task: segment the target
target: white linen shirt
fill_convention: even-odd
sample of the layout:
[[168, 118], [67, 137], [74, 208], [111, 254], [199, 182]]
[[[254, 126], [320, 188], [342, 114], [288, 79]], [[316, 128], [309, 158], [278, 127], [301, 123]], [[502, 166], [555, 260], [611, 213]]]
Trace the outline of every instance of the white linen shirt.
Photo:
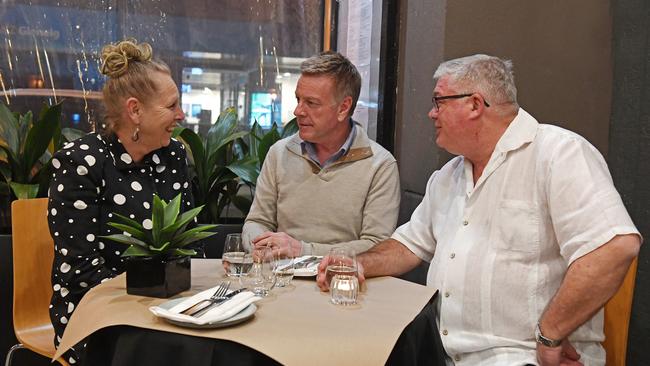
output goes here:
[[[534, 329], [544, 309], [558, 289], [569, 265], [577, 259], [606, 243], [616, 235], [638, 233], [613, 185], [606, 163], [598, 151], [579, 135], [555, 126], [540, 124], [522, 108], [498, 142], [490, 159], [477, 183], [473, 185], [472, 164], [461, 156], [454, 158], [429, 178], [424, 199], [413, 213], [410, 221], [398, 228], [392, 237], [405, 245], [420, 258], [431, 263], [426, 283], [440, 290], [440, 305], [439, 330], [446, 352], [457, 365], [513, 365], [536, 364]], [[605, 365], [605, 353], [599, 342], [603, 340], [603, 310], [574, 332], [569, 338], [580, 354], [585, 365]]]

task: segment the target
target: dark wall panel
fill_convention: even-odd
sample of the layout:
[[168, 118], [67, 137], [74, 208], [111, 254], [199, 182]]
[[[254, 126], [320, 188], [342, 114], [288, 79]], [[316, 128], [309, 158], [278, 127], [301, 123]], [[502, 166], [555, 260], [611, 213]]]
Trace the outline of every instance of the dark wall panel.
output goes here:
[[650, 251], [647, 242], [650, 237], [650, 162], [650, 5], [647, 0], [613, 1], [614, 15], [613, 49], [614, 61], [614, 82], [612, 100], [612, 112], [610, 126], [610, 141], [608, 162], [616, 185], [636, 225], [647, 240], [640, 253], [628, 341], [627, 365], [650, 365], [650, 355], [647, 348], [650, 343]]

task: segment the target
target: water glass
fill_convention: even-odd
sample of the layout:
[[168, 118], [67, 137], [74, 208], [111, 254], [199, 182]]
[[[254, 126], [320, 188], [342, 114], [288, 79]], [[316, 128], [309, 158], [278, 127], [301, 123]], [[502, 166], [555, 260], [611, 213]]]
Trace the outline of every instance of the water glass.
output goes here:
[[273, 258], [273, 254], [271, 249], [267, 247], [254, 248], [252, 257], [253, 259], [252, 266], [247, 274], [240, 277], [241, 286], [247, 288], [257, 295], [263, 297], [267, 296], [276, 283], [276, 276], [274, 272], [275, 261]]
[[337, 275], [339, 274], [333, 276], [330, 286], [331, 299], [330, 300], [333, 304], [340, 305], [352, 305], [356, 304], [357, 300], [359, 285], [357, 277], [349, 275]]
[[356, 255], [353, 250], [343, 247], [338, 247], [330, 250], [328, 265], [326, 269], [326, 280], [330, 287], [331, 298], [330, 300], [333, 304], [342, 305], [351, 305], [356, 303], [359, 288]]
[[354, 251], [348, 248], [342, 247], [338, 247], [330, 250], [329, 257], [329, 261], [326, 270], [326, 281], [329, 285], [335, 275], [341, 275], [357, 277], [357, 266], [356, 255]]
[[292, 253], [289, 246], [280, 246], [273, 248], [274, 266], [274, 272], [276, 276], [276, 287], [285, 287], [289, 285], [294, 277], [295, 261], [295, 257]]
[[225, 272], [228, 277], [239, 277], [248, 273], [253, 264], [253, 256], [251, 244], [243, 242], [241, 234], [227, 234], [224, 245], [224, 249], [222, 257], [222, 262]]

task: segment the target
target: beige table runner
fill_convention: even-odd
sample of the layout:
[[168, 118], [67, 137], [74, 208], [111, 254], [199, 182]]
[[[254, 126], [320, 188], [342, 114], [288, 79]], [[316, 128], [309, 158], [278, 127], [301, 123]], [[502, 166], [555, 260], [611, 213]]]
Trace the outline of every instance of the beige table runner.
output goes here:
[[[69, 321], [55, 358], [97, 330], [114, 325], [126, 325], [189, 335], [234, 341], [252, 348], [285, 365], [322, 365], [357, 364], [379, 365], [385, 363], [403, 329], [409, 324], [432, 297], [435, 289], [390, 277], [368, 279], [366, 291], [360, 295], [360, 304], [350, 307], [335, 306], [329, 303], [329, 293], [321, 293], [313, 280], [295, 279], [290, 287], [273, 290], [271, 296], [257, 302], [258, 310], [252, 320], [229, 328], [209, 329], [190, 329], [172, 325], [154, 316], [147, 308], [170, 300], [127, 295], [124, 274], [96, 286], [84, 296]], [[219, 259], [196, 259], [192, 261], [192, 289], [177, 296], [187, 296], [217, 285], [225, 276]]]

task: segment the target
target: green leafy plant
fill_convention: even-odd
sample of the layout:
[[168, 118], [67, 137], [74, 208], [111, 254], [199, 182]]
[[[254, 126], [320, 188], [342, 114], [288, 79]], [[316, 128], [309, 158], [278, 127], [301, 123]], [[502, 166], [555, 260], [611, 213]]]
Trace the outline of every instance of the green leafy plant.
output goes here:
[[278, 141], [291, 135], [298, 131], [298, 127], [296, 118], [294, 118], [285, 125], [280, 133], [276, 124], [274, 123], [269, 131], [265, 133], [256, 120], [251, 129], [248, 147], [249, 147], [248, 155], [257, 159], [257, 167], [258, 165], [257, 173], [259, 174], [260, 169], [271, 146]]
[[139, 223], [125, 216], [113, 212], [113, 216], [117, 218], [117, 222], [109, 222], [108, 225], [129, 234], [114, 234], [100, 237], [130, 246], [122, 253], [122, 257], [147, 257], [162, 256], [168, 258], [179, 256], [191, 256], [197, 253], [192, 249], [186, 249], [187, 245], [215, 234], [215, 232], [205, 232], [217, 225], [205, 225], [187, 229], [188, 224], [201, 212], [203, 206], [198, 207], [180, 214], [181, 193], [167, 203], [154, 194], [152, 209], [152, 229], [146, 229]]
[[[235, 108], [227, 108], [219, 116], [217, 120], [211, 127], [205, 137], [201, 137], [189, 128], [177, 128], [174, 133], [187, 147], [192, 173], [193, 191], [196, 204], [206, 205], [207, 209], [199, 215], [199, 221], [203, 223], [217, 223], [221, 221], [224, 211], [231, 204], [246, 216], [252, 203], [252, 192], [260, 172], [261, 165], [271, 145], [280, 139], [298, 130], [295, 120], [291, 121], [280, 134], [275, 124], [266, 134], [256, 121], [250, 132], [237, 130], [238, 119]], [[247, 186], [250, 190], [241, 190]]]
[[225, 208], [231, 203], [242, 211], [247, 211], [251, 204], [250, 199], [240, 193], [240, 188], [245, 185], [252, 184], [256, 181], [258, 173], [255, 159], [243, 154], [243, 139], [248, 135], [248, 131], [237, 131], [237, 116], [234, 108], [228, 108], [221, 113], [217, 120], [210, 128], [206, 137], [201, 137], [189, 128], [177, 128], [175, 133], [185, 144], [188, 149], [188, 154], [193, 173], [192, 177], [194, 198], [197, 204], [206, 205], [207, 209], [199, 217], [199, 221], [203, 223], [217, 223]]
[[0, 174], [2, 178], [0, 182], [0, 191], [11, 192], [18, 199], [34, 198], [46, 195], [48, 185], [51, 177], [50, 162], [53, 152], [57, 150], [66, 142], [79, 137], [84, 133], [73, 129], [61, 129], [61, 103], [52, 106], [44, 105], [37, 120], [33, 121], [33, 115], [31, 110], [24, 114], [12, 113], [6, 105], [0, 103]]

